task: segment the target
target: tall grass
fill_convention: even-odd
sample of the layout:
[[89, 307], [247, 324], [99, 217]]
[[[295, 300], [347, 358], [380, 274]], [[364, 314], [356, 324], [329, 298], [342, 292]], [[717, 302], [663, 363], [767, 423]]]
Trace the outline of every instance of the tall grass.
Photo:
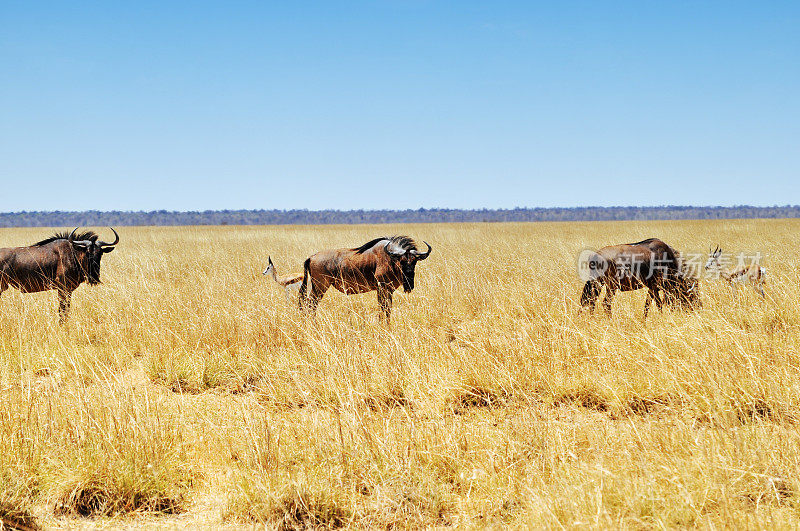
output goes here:
[[[798, 415], [800, 380], [797, 346], [800, 316], [796, 221], [729, 221], [308, 227], [122, 228], [118, 251], [103, 258], [102, 286], [77, 290], [68, 326], [58, 327], [54, 293], [0, 296], [0, 461], [3, 468], [0, 515], [10, 507], [30, 524], [63, 525], [88, 517], [106, 525], [154, 521], [183, 526], [260, 523], [284, 528], [430, 526], [731, 527], [797, 526], [800, 501]], [[574, 268], [579, 251], [656, 235], [681, 250], [703, 250], [717, 242], [727, 249], [767, 253], [768, 300], [744, 288], [735, 297], [726, 286], [707, 280], [702, 286], [702, 311], [652, 313], [643, 323], [644, 292], [617, 295], [612, 318], [577, 312], [581, 285]], [[314, 320], [303, 320], [272, 280], [259, 275], [269, 254], [282, 274], [299, 269], [305, 257], [322, 248], [357, 245], [378, 235], [404, 233], [433, 243], [434, 253], [417, 267], [416, 291], [396, 296], [391, 330], [379, 325], [376, 296], [327, 293]], [[42, 229], [0, 229], [0, 246], [24, 245], [46, 236]]]

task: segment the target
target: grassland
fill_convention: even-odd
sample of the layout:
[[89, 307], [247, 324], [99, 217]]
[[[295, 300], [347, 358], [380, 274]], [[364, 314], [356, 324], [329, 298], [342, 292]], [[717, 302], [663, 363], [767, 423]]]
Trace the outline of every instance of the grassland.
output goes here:
[[[55, 294], [3, 293], [0, 305], [0, 517], [32, 527], [139, 526], [208, 527], [258, 525], [287, 528], [324, 527], [514, 526], [519, 527], [797, 527], [800, 523], [800, 364], [799, 221], [646, 222], [310, 227], [122, 228], [119, 248], [104, 258], [101, 287], [82, 286], [75, 294], [69, 325], [57, 326]], [[643, 292], [617, 295], [613, 316], [579, 314], [575, 259], [582, 249], [658, 236], [681, 250], [704, 250], [714, 242], [732, 250], [764, 252], [769, 273], [767, 301], [744, 289], [736, 298], [722, 284], [703, 282], [701, 312], [655, 312], [642, 323]], [[392, 330], [379, 326], [375, 295], [346, 297], [332, 290], [322, 302], [315, 322], [303, 322], [277, 285], [260, 274], [270, 253], [281, 273], [298, 270], [304, 258], [319, 248], [356, 245], [381, 234], [404, 233], [433, 243], [433, 255], [418, 267], [415, 293], [396, 296]], [[43, 229], [0, 229], [0, 246], [24, 245], [48, 235]]]

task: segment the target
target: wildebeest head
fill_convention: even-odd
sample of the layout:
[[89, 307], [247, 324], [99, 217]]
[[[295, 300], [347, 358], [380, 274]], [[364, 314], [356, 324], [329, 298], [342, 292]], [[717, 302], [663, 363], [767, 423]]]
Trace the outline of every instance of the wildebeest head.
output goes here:
[[673, 282], [669, 300], [673, 305], [686, 310], [693, 310], [702, 308], [702, 302], [699, 295], [699, 280], [695, 277], [681, 273], [677, 277]]
[[119, 236], [116, 231], [112, 228], [111, 229], [115, 236], [114, 242], [109, 243], [99, 240], [97, 235], [93, 233], [86, 233], [79, 235], [80, 239], [75, 239], [78, 228], [76, 227], [70, 234], [67, 239], [72, 245], [75, 252], [76, 258], [89, 284], [95, 285], [100, 283], [100, 265], [103, 254], [112, 252], [119, 241]]
[[417, 250], [415, 243], [410, 238], [404, 237], [397, 237], [389, 240], [383, 248], [389, 256], [401, 270], [403, 288], [405, 292], [410, 292], [414, 289], [415, 269], [417, 262], [425, 259], [430, 255], [432, 248], [427, 242], [423, 242], [428, 247], [427, 251], [423, 253]]

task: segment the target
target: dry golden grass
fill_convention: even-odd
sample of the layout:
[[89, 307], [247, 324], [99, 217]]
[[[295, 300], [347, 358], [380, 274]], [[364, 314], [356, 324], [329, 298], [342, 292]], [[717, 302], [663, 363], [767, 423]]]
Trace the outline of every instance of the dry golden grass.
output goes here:
[[[284, 528], [323, 527], [515, 526], [520, 527], [796, 527], [800, 522], [800, 360], [797, 347], [800, 324], [798, 221], [726, 221], [311, 227], [123, 228], [121, 245], [103, 261], [102, 286], [77, 290], [68, 326], [58, 327], [54, 293], [24, 295], [8, 290], [0, 299], [0, 517], [31, 526], [140, 526], [210, 527], [262, 524]], [[767, 253], [769, 299], [764, 301], [743, 288], [736, 299], [724, 285], [702, 283], [702, 311], [654, 313], [642, 323], [643, 292], [617, 295], [613, 318], [577, 312], [581, 284], [574, 265], [579, 250], [656, 236], [682, 250], [703, 250], [715, 242], [729, 249]], [[417, 268], [417, 291], [396, 297], [391, 331], [379, 326], [375, 294], [347, 297], [332, 291], [323, 299], [315, 322], [303, 322], [275, 283], [260, 274], [270, 253], [281, 274], [300, 269], [304, 257], [325, 247], [351, 246], [391, 232], [431, 241], [435, 252]], [[47, 229], [0, 229], [1, 246], [23, 245], [47, 236]]]

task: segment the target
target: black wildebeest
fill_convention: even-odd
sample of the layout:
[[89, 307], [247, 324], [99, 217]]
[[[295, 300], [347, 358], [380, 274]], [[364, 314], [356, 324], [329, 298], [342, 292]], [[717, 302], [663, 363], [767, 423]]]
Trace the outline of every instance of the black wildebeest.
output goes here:
[[[417, 262], [425, 259], [430, 255], [432, 248], [426, 241], [427, 251], [423, 253], [418, 250], [414, 240], [407, 236], [377, 238], [357, 248], [324, 250], [313, 255], [305, 261], [303, 279], [299, 294], [299, 307], [302, 312], [313, 314], [320, 300], [328, 289], [332, 286], [344, 294], [353, 294], [376, 291], [383, 318], [389, 323], [391, 312], [393, 292], [402, 285], [405, 292], [411, 292], [414, 287], [415, 269]], [[311, 284], [311, 289], [307, 296], [309, 280]]]
[[661, 290], [665, 295], [666, 302], [673, 306], [692, 309], [701, 306], [697, 290], [698, 281], [685, 271], [679, 253], [659, 239], [651, 238], [636, 243], [607, 246], [596, 251], [593, 258], [597, 264], [594, 268], [595, 277], [585, 283], [580, 302], [582, 307], [588, 307], [592, 311], [604, 285], [607, 290], [603, 302], [606, 313], [610, 315], [612, 302], [616, 291], [629, 291], [647, 288], [648, 292], [644, 310], [645, 319], [652, 299], [658, 308], [662, 309]]
[[100, 283], [100, 264], [103, 254], [111, 252], [119, 242], [119, 234], [112, 228], [116, 239], [111, 243], [100, 241], [94, 232], [88, 231], [77, 234], [77, 228], [68, 234], [60, 233], [27, 247], [5, 248], [0, 249], [0, 294], [10, 286], [19, 289], [23, 294], [56, 289], [58, 293], [60, 322], [65, 322], [69, 310], [72, 292], [85, 280], [92, 285]]

